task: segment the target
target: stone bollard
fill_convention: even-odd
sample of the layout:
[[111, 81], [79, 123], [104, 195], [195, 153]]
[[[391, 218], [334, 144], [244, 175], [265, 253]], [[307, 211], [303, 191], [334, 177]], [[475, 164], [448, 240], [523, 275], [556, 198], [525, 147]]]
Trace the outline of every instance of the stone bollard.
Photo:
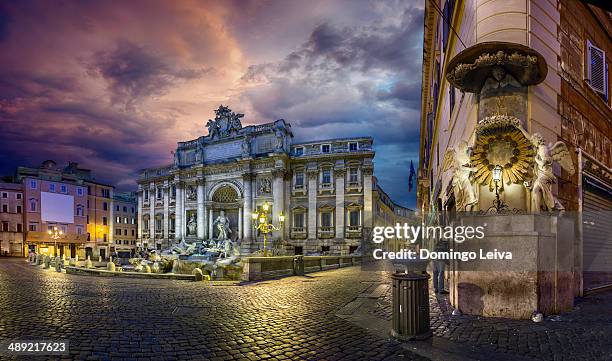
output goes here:
[[111, 261], [112, 262], [108, 262], [107, 266], [107, 270], [113, 272], [115, 272], [116, 267], [114, 263]]
[[88, 269], [92, 269], [93, 268], [93, 264], [89, 256], [88, 256], [86, 260], [86, 265], [84, 266]]
[[195, 277], [194, 280], [197, 281], [201, 281], [204, 279], [202, 270], [199, 268], [195, 268], [192, 272], [192, 273]]
[[46, 269], [50, 268], [51, 258], [49, 256], [45, 256], [44, 261], [44, 268]]
[[151, 267], [147, 264], [146, 266], [145, 264], [145, 269], [146, 273], [151, 273]]
[[61, 272], [63, 264], [62, 260], [58, 255], [55, 259], [55, 269], [57, 272]]
[[99, 256], [99, 263], [102, 263], [102, 258], [103, 257]]
[[38, 265], [42, 264], [42, 256], [41, 254], [37, 254], [35, 258], [35, 265]]

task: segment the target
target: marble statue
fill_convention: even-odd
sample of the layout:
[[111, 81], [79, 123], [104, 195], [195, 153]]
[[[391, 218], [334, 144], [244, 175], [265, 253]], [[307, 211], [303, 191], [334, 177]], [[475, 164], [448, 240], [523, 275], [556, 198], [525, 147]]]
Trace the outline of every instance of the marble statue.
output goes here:
[[193, 213], [192, 213], [188, 221], [187, 222], [188, 235], [195, 235], [197, 230], [197, 222], [195, 217]]
[[209, 119], [206, 125], [208, 129], [210, 138], [221, 137], [225, 137], [230, 135], [231, 133], [239, 131], [242, 127], [240, 119], [244, 116], [244, 114], [236, 113], [232, 112], [230, 108], [222, 105], [215, 111], [215, 119], [211, 120]]
[[278, 129], [277, 129], [275, 133], [276, 139], [275, 150], [282, 150], [284, 147], [284, 135], [282, 130]]
[[209, 137], [213, 138], [219, 135], [219, 129], [216, 122], [210, 119], [209, 119], [206, 125], [206, 126], [208, 129], [208, 133]]
[[481, 93], [482, 94], [486, 93], [491, 90], [497, 89], [501, 89], [507, 87], [511, 87], [520, 88], [521, 84], [510, 74], [508, 74], [504, 68], [497, 66], [491, 70], [492, 77], [487, 78], [482, 88]]
[[214, 226], [216, 225], [218, 232], [217, 239], [220, 241], [224, 241], [228, 239], [229, 239], [229, 234], [232, 232], [230, 228], [230, 223], [229, 218], [226, 217], [224, 211], [221, 211], [219, 216], [217, 217], [213, 223], [213, 227]]
[[249, 155], [251, 150], [251, 138], [250, 136], [246, 136], [241, 145], [242, 153], [244, 155]]
[[269, 178], [262, 178], [259, 183], [259, 193], [262, 194], [266, 194], [271, 193], [271, 182]]
[[536, 212], [543, 211], [564, 211], [564, 208], [552, 192], [552, 185], [557, 181], [552, 169], [553, 161], [557, 161], [563, 168], [571, 174], [575, 172], [570, 153], [565, 143], [559, 141], [554, 144], [547, 145], [540, 134], [536, 133], [532, 135], [531, 139], [535, 149], [534, 180], [531, 187], [532, 199], [532, 210]]
[[196, 191], [194, 186], [190, 185], [189, 185], [186, 190], [186, 195], [188, 200], [196, 200], [197, 196]]
[[456, 149], [452, 148], [447, 150], [443, 162], [443, 172], [452, 169], [453, 173], [452, 186], [456, 204], [457, 211], [473, 211], [478, 202], [474, 185], [471, 178], [472, 172], [476, 171], [476, 168], [471, 166], [470, 161], [470, 150], [466, 142], [462, 140]]

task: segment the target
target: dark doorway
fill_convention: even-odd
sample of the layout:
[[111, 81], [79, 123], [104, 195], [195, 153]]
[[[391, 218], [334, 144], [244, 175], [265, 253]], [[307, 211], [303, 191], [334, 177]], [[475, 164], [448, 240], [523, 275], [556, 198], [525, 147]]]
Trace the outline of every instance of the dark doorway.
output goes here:
[[103, 260], [107, 259], [106, 258], [106, 249], [102, 248], [100, 250], [100, 256], [102, 259]]
[[303, 247], [301, 246], [295, 246], [294, 249], [294, 254], [297, 255], [302, 255], [303, 253]]
[[71, 244], [70, 247], [70, 258], [75, 258], [76, 256], [76, 246], [75, 244]]
[[87, 259], [89, 256], [90, 261], [93, 257], [93, 251], [91, 247], [86, 247], [85, 251], [86, 255], [85, 255]]

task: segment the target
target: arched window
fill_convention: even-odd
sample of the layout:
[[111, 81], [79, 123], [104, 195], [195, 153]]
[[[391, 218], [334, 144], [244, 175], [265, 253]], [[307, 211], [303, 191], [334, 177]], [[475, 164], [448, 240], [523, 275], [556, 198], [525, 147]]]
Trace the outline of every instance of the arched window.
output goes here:
[[223, 203], [233, 203], [237, 201], [238, 195], [236, 191], [233, 187], [227, 185], [221, 187], [214, 192], [212, 199], [214, 202]]

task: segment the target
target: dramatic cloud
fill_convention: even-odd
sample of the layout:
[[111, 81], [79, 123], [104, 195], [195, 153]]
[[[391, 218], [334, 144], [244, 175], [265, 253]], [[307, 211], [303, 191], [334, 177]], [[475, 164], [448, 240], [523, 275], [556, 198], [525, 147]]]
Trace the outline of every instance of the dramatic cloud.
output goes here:
[[373, 135], [377, 152], [375, 174], [386, 191], [402, 204], [414, 205], [414, 194], [407, 194], [409, 159], [417, 160], [422, 20], [422, 3], [363, 1], [235, 1], [213, 2], [183, 1], [159, 1], [26, 2], [0, 2], [0, 174], [11, 174], [17, 165], [36, 165], [48, 157], [63, 162], [74, 160], [95, 171], [98, 179], [116, 184], [121, 190], [133, 189], [138, 168], [168, 164], [176, 142], [195, 138], [205, 133], [204, 123], [221, 102], [246, 115], [244, 123], [249, 124], [283, 118], [291, 122], [298, 140], [364, 135]]

